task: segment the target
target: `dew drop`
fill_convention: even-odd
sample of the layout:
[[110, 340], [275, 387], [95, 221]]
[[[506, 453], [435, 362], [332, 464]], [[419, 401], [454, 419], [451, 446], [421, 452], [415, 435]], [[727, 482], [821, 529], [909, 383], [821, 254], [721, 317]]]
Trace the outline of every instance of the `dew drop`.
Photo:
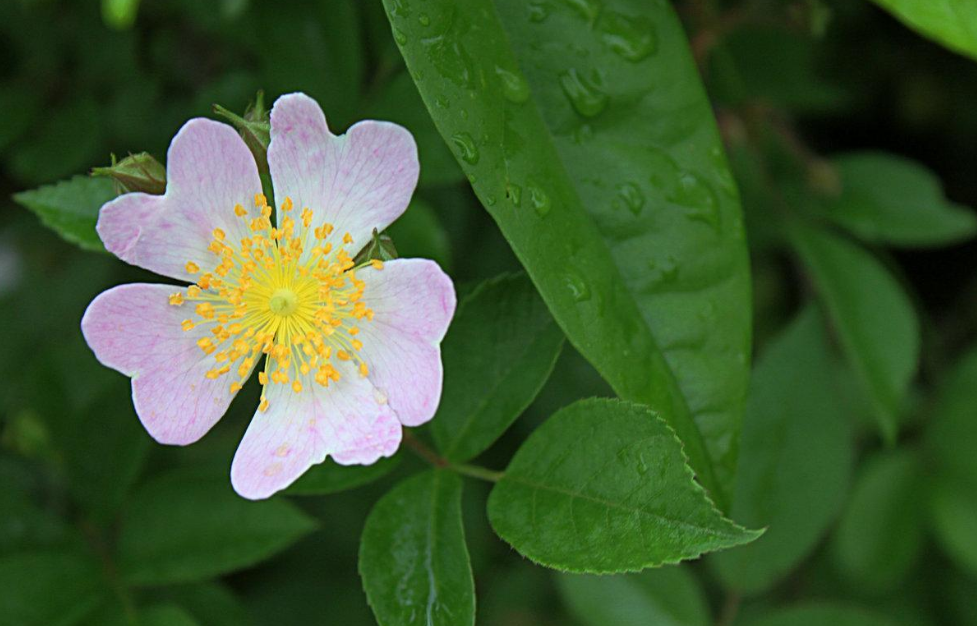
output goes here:
[[420, 25], [425, 27], [430, 25], [431, 21], [429, 16], [423, 13], [418, 16], [418, 21]]
[[668, 256], [663, 259], [657, 260], [653, 258], [648, 260], [649, 278], [653, 286], [659, 286], [673, 282], [678, 277], [679, 271], [678, 265], [674, 257]]
[[542, 189], [534, 184], [527, 184], [527, 190], [529, 193], [529, 200], [535, 211], [540, 217], [544, 217], [550, 212], [552, 205], [549, 195]]
[[509, 183], [506, 190], [507, 196], [515, 207], [521, 206], [522, 188], [518, 185], [513, 183]]
[[494, 195], [490, 195], [485, 198], [485, 202], [487, 206], [494, 206], [496, 203], [496, 198]]
[[476, 183], [476, 177], [473, 173], [469, 173], [467, 176], [467, 180], [468, 179], [470, 184], [473, 185]]
[[397, 44], [402, 46], [407, 44], [408, 39], [405, 33], [399, 29], [395, 27], [393, 30], [394, 38]]
[[460, 117], [464, 120], [467, 120], [469, 116], [467, 109], [461, 109], [460, 113]]
[[607, 106], [609, 99], [608, 95], [599, 89], [594, 82], [584, 77], [574, 68], [560, 75], [560, 82], [562, 89], [576, 111], [582, 116], [590, 118], [599, 115]]
[[452, 142], [458, 150], [462, 159], [469, 164], [474, 165], [478, 163], [480, 156], [478, 149], [473, 138], [466, 132], [454, 133], [451, 138]]
[[600, 0], [563, 0], [564, 4], [570, 7], [584, 19], [591, 23], [598, 16], [601, 10], [601, 4]]
[[530, 94], [530, 90], [527, 82], [520, 73], [507, 70], [501, 67], [496, 67], [496, 72], [500, 78], [502, 85], [503, 94], [506, 99], [514, 103], [519, 104], [526, 102], [529, 98]]
[[588, 124], [582, 124], [573, 131], [572, 137], [575, 144], [580, 145], [587, 142], [593, 138], [593, 128]]
[[406, 17], [410, 15], [410, 8], [406, 0], [394, 0], [393, 5], [393, 9], [392, 13], [397, 16]]
[[529, 3], [529, 17], [531, 22], [536, 23], [541, 23], [548, 17], [550, 10], [548, 3], [538, 1]]
[[616, 12], [605, 12], [601, 17], [599, 27], [602, 41], [613, 51], [621, 57], [631, 62], [638, 62], [657, 52], [658, 44], [657, 32], [653, 23], [649, 19], [629, 17]]
[[686, 208], [686, 214], [689, 219], [706, 223], [714, 229], [719, 231], [720, 225], [720, 215], [718, 209], [718, 202], [714, 191], [699, 175], [689, 171], [679, 171], [676, 185], [669, 196], [669, 200], [681, 205]]
[[435, 104], [440, 108], [444, 109], [448, 109], [450, 105], [450, 101], [442, 94], [435, 97]]
[[623, 200], [625, 206], [630, 210], [632, 214], [636, 216], [640, 214], [645, 204], [645, 197], [637, 183], [629, 182], [618, 184], [617, 188], [620, 199]]
[[571, 271], [564, 275], [564, 281], [574, 301], [579, 302], [588, 301], [591, 297], [591, 292], [589, 287], [584, 279], [575, 271]]

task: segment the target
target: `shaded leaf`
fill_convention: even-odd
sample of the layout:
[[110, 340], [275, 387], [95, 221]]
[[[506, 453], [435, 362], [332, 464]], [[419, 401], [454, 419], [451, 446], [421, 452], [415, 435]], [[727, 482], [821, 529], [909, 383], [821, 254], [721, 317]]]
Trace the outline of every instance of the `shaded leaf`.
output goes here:
[[474, 585], [462, 526], [461, 505], [462, 481], [457, 475], [432, 470], [405, 480], [377, 502], [366, 522], [360, 547], [359, 569], [369, 602], [380, 626], [458, 626], [473, 625], [475, 606]]
[[101, 567], [94, 557], [80, 551], [61, 552], [25, 552], [0, 558], [0, 619], [5, 624], [20, 626], [70, 626], [79, 622], [99, 604], [105, 596]]
[[464, 462], [478, 455], [495, 442], [535, 398], [552, 371], [563, 344], [563, 335], [527, 277], [520, 274], [501, 276], [483, 283], [462, 301], [442, 345], [442, 355], [445, 373], [444, 389], [438, 411], [431, 423], [431, 430], [438, 447], [445, 457], [455, 462]]
[[706, 598], [695, 577], [685, 568], [672, 566], [633, 574], [614, 576], [600, 576], [561, 574], [557, 577], [558, 587], [564, 602], [575, 617], [585, 626], [695, 626], [708, 626], [712, 623]]
[[682, 27], [668, 3], [627, 0], [596, 2], [527, 3], [523, 0], [385, 0], [395, 35], [415, 82], [443, 138], [450, 144], [479, 197], [501, 229], [572, 344], [596, 367], [622, 398], [651, 405], [674, 427], [701, 482], [722, 502], [732, 478], [747, 379], [750, 338], [749, 272], [738, 199]]
[[586, 573], [609, 573], [633, 571], [696, 557], [700, 554], [754, 541], [761, 533], [743, 528], [723, 517], [694, 479], [679, 442], [667, 424], [648, 408], [618, 400], [592, 399], [577, 402], [555, 413], [524, 442], [489, 497], [488, 512], [493, 529], [521, 554], [542, 565], [566, 571]]
[[789, 229], [793, 245], [809, 271], [842, 349], [853, 370], [863, 392], [870, 401], [883, 436], [890, 442], [895, 439], [909, 384], [917, 368], [920, 347], [919, 326], [912, 304], [901, 286], [883, 265], [869, 253], [853, 243], [822, 229], [796, 223]]
[[45, 225], [52, 229], [67, 240], [86, 250], [104, 251], [104, 247], [95, 230], [99, 210], [103, 204], [116, 197], [112, 182], [108, 179], [83, 176], [76, 176], [69, 180], [14, 194], [15, 201], [37, 214]]
[[182, 608], [202, 626], [250, 626], [254, 623], [247, 611], [232, 591], [225, 586], [218, 583], [199, 583], [183, 586], [168, 587], [164, 595], [174, 604]]
[[315, 528], [315, 522], [299, 509], [281, 498], [252, 503], [236, 495], [231, 488], [229, 478], [198, 468], [184, 468], [166, 473], [139, 488], [127, 503], [118, 548], [120, 573], [130, 584], [162, 584], [203, 580], [255, 564], [286, 548]]
[[860, 608], [849, 607], [829, 604], [810, 604], [781, 609], [770, 613], [758, 619], [744, 621], [743, 626], [897, 626], [896, 622], [891, 621], [887, 618]]
[[757, 592], [769, 587], [794, 568], [814, 549], [843, 504], [851, 470], [853, 451], [850, 426], [833, 388], [831, 364], [820, 315], [810, 306], [773, 341], [758, 363], [752, 380], [746, 415], [732, 516], [740, 523], [753, 527], [767, 526], [766, 534], [754, 543], [713, 556], [713, 564], [727, 587], [746, 592]]
[[887, 10], [909, 27], [957, 52], [977, 59], [977, 31], [973, 26], [977, 21], [977, 5], [969, 0], [873, 0], [877, 4]]

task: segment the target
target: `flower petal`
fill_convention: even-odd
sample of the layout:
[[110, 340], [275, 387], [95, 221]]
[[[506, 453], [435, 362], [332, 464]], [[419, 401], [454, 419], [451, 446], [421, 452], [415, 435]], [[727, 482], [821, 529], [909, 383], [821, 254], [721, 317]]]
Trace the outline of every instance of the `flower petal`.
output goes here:
[[456, 298], [452, 282], [434, 261], [419, 259], [400, 259], [386, 262], [380, 271], [369, 266], [357, 271], [357, 276], [366, 283], [363, 300], [367, 307], [374, 311], [374, 319], [360, 325], [360, 338], [363, 344], [360, 354], [369, 369], [369, 378], [387, 398], [402, 424], [409, 426], [420, 425], [433, 417], [440, 399], [442, 384], [442, 369], [440, 345], [455, 310]]
[[183, 332], [180, 322], [189, 316], [188, 305], [170, 306], [167, 296], [183, 289], [164, 285], [128, 284], [109, 289], [95, 298], [84, 314], [81, 326], [86, 340], [100, 362], [132, 378], [133, 400], [137, 414], [150, 435], [160, 443], [184, 445], [197, 441], [222, 417], [233, 398], [227, 377], [212, 380], [205, 377], [206, 372], [215, 366], [214, 358], [204, 354], [196, 344], [197, 339], [211, 334], [204, 326]]
[[350, 366], [338, 362], [337, 367], [343, 377], [325, 388], [310, 379], [304, 382], [305, 389], [297, 393], [285, 384], [270, 384], [267, 389], [268, 411], [256, 413], [235, 455], [231, 471], [232, 484], [239, 494], [250, 499], [263, 499], [288, 486], [313, 465], [323, 462], [328, 454], [338, 463], [370, 465], [382, 457], [393, 455], [399, 446], [403, 430], [392, 409], [379, 401], [377, 392], [367, 378], [363, 378]]
[[158, 196], [141, 193], [125, 194], [104, 205], [100, 211], [97, 230], [107, 249], [126, 262], [180, 280], [195, 281], [185, 269], [186, 261], [193, 261], [206, 271], [217, 264], [216, 256], [208, 250], [214, 228], [221, 228], [234, 242], [249, 235], [246, 221], [234, 214], [234, 206], [239, 203], [255, 217], [254, 196], [262, 190], [256, 163], [245, 143], [230, 126], [198, 117], [187, 122], [172, 140], [167, 157], [167, 186], [165, 195]]
[[368, 243], [373, 229], [383, 230], [404, 212], [417, 183], [419, 168], [416, 145], [412, 136], [406, 129], [389, 122], [363, 121], [354, 125], [342, 136], [333, 135], [328, 128], [324, 114], [316, 102], [303, 93], [284, 95], [276, 101], [271, 113], [271, 141], [268, 152], [269, 167], [278, 204], [289, 196], [297, 209], [312, 208], [314, 225], [329, 222], [336, 228], [334, 237], [341, 238], [347, 231], [353, 238], [351, 256]]

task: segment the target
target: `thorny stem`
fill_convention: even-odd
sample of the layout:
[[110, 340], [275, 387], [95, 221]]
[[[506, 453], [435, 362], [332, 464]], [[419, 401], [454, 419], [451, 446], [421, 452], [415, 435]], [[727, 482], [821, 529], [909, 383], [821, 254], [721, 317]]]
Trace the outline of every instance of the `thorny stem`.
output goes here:
[[405, 430], [403, 436], [403, 441], [413, 452], [436, 468], [446, 469], [462, 475], [490, 482], [497, 482], [504, 476], [503, 472], [495, 471], [483, 467], [465, 464], [456, 464], [451, 462], [438, 454], [410, 432]]

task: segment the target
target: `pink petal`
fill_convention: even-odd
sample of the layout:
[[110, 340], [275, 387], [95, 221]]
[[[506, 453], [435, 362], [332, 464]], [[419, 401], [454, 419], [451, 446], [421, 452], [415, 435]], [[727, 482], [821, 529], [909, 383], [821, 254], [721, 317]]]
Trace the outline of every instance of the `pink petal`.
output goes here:
[[383, 230], [404, 212], [416, 185], [419, 171], [416, 145], [412, 136], [407, 130], [393, 123], [374, 121], [358, 122], [342, 136], [333, 135], [327, 127], [325, 116], [316, 102], [304, 94], [297, 93], [280, 97], [271, 111], [271, 142], [268, 153], [269, 167], [278, 204], [288, 196], [299, 211], [308, 206], [313, 212], [313, 223], [317, 226], [327, 221], [337, 229], [334, 237], [341, 238], [347, 231], [352, 237], [351, 255], [368, 243], [373, 229]]
[[323, 462], [328, 454], [341, 464], [372, 464], [381, 457], [390, 456], [396, 451], [401, 440], [401, 426], [390, 407], [382, 403], [371, 383], [346, 364], [336, 362], [342, 378], [325, 389], [310, 378], [303, 381], [304, 389], [296, 394], [288, 385], [270, 383], [267, 389], [268, 411], [256, 413], [235, 455], [231, 471], [232, 484], [239, 494], [248, 499], [263, 499], [288, 486], [313, 465]]
[[440, 355], [440, 345], [455, 310], [456, 298], [452, 282], [434, 261], [419, 259], [399, 259], [385, 263], [381, 271], [368, 266], [356, 272], [366, 284], [363, 299], [367, 307], [374, 311], [374, 320], [361, 323], [360, 338], [363, 344], [360, 354], [369, 369], [369, 378], [387, 398], [402, 424], [412, 426], [423, 424], [433, 417], [440, 399], [442, 384], [442, 365]]
[[86, 340], [100, 362], [132, 378], [133, 400], [137, 414], [151, 436], [163, 444], [187, 445], [200, 439], [224, 414], [233, 397], [229, 389], [230, 381], [226, 376], [216, 380], [207, 379], [204, 374], [216, 365], [213, 357], [204, 354], [195, 343], [200, 337], [211, 335], [207, 328], [199, 327], [189, 331], [182, 331], [181, 321], [190, 317], [190, 305], [172, 306], [168, 304], [168, 295], [184, 289], [164, 285], [128, 284], [109, 289], [95, 298], [84, 314], [81, 326]]
[[234, 214], [234, 206], [239, 203], [255, 217], [254, 195], [261, 192], [261, 184], [256, 164], [245, 143], [230, 126], [198, 117], [187, 122], [172, 140], [167, 157], [167, 186], [165, 195], [157, 196], [140, 193], [125, 194], [104, 205], [99, 216], [97, 230], [107, 249], [126, 262], [179, 280], [194, 281], [185, 268], [187, 261], [194, 261], [205, 271], [209, 271], [220, 262], [208, 248], [214, 228], [221, 228], [233, 243], [249, 235], [246, 221]]

